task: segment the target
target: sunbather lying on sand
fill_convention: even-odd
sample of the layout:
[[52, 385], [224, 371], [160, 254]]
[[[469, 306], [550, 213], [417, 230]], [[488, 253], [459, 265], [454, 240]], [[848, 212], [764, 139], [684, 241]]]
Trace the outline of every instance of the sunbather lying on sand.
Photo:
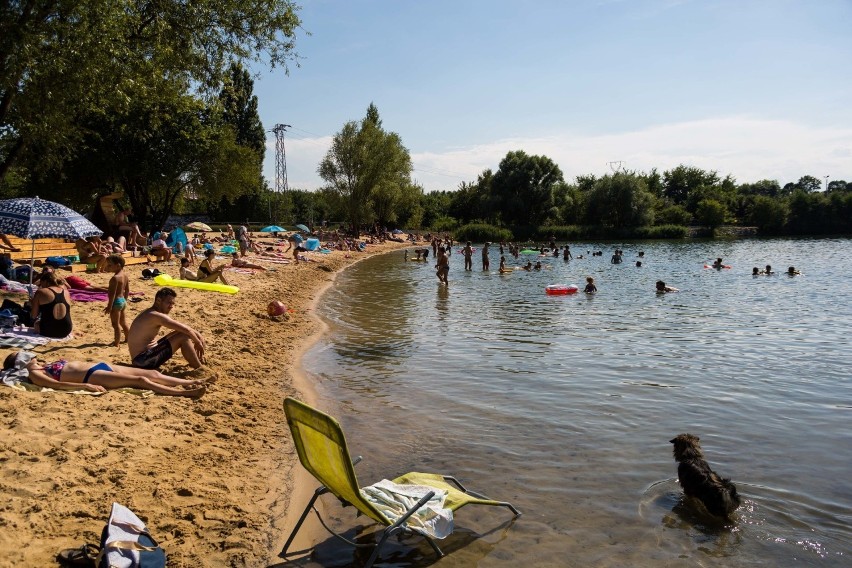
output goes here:
[[[109, 389], [128, 388], [147, 389], [163, 395], [199, 398], [206, 392], [206, 386], [213, 380], [191, 380], [168, 376], [154, 370], [147, 370], [123, 366], [114, 364], [59, 360], [53, 363], [45, 363], [37, 357], [32, 357], [25, 366], [29, 373], [29, 379], [33, 384], [58, 390], [84, 390], [96, 392], [104, 392]], [[4, 369], [20, 368], [21, 363], [17, 361], [23, 352], [16, 352], [9, 355], [4, 362]]]
[[232, 253], [232, 266], [236, 268], [243, 268], [260, 270], [265, 271], [268, 269], [260, 265], [252, 263], [240, 258], [238, 253]]

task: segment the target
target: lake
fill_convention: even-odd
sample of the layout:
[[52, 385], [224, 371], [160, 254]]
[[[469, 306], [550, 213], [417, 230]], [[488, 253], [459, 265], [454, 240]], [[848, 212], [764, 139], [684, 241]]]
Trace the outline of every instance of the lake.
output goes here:
[[[472, 506], [457, 511], [455, 534], [440, 543], [448, 554], [440, 566], [735, 566], [849, 566], [852, 562], [852, 348], [852, 282], [848, 265], [852, 242], [847, 239], [729, 240], [571, 243], [575, 261], [541, 257], [543, 270], [498, 275], [499, 251], [491, 245], [491, 272], [481, 271], [479, 250], [474, 256], [474, 271], [464, 272], [460, 245], [453, 247], [448, 288], [438, 284], [431, 253], [428, 263], [405, 262], [401, 251], [364, 260], [342, 274], [319, 304], [331, 331], [303, 357], [303, 365], [318, 390], [319, 407], [341, 420], [353, 454], [366, 458], [357, 469], [362, 486], [412, 470], [454, 474], [471, 488], [512, 503], [525, 514], [512, 523], [508, 511]], [[735, 482], [744, 501], [731, 524], [714, 523], [683, 502], [669, 440], [684, 431], [700, 436], [707, 460], [717, 472]], [[385, 566], [427, 566], [435, 559], [421, 538], [385, 549]], [[331, 539], [319, 543], [313, 561], [324, 566], [359, 565], [367, 556]], [[599, 293], [549, 297], [543, 290], [552, 283], [584, 286], [587, 275], [595, 278]], [[360, 522], [327, 499], [322, 511], [351, 538]], [[778, 275], [752, 277], [752, 267], [772, 264]], [[658, 278], [680, 291], [656, 295]], [[609, 263], [614, 248], [625, 250], [623, 264]], [[704, 269], [718, 256], [732, 269]], [[793, 278], [782, 273], [792, 264], [803, 273]], [[587, 256], [591, 250], [603, 250], [603, 257]], [[517, 261], [506, 254], [509, 267], [527, 260]], [[642, 267], [634, 266], [643, 250]]]

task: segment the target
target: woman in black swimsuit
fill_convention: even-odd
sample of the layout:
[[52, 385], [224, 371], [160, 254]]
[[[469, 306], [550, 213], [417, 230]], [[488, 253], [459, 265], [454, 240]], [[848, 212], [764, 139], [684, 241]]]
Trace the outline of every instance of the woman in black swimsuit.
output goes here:
[[35, 331], [41, 335], [53, 338], [65, 338], [71, 333], [73, 327], [70, 312], [70, 306], [65, 297], [65, 290], [62, 279], [53, 272], [46, 272], [41, 276], [40, 287], [33, 297], [31, 315], [36, 320]]
[[221, 279], [222, 283], [227, 285], [228, 283], [223, 274], [223, 270], [227, 267], [224, 265], [217, 267], [212, 266], [212, 261], [215, 257], [215, 251], [208, 249], [204, 253], [205, 258], [200, 264], [197, 273], [197, 280], [203, 282], [211, 283]]

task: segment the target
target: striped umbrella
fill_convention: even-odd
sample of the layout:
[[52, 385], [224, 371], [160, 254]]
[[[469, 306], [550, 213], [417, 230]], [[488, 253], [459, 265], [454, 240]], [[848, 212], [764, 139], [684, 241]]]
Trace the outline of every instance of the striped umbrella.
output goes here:
[[[61, 204], [35, 197], [0, 200], [0, 232], [26, 239], [32, 240], [31, 260], [30, 267], [34, 260], [35, 239], [48, 238], [76, 239], [102, 235], [102, 231], [79, 213]], [[32, 284], [32, 270], [30, 270], [30, 284]]]

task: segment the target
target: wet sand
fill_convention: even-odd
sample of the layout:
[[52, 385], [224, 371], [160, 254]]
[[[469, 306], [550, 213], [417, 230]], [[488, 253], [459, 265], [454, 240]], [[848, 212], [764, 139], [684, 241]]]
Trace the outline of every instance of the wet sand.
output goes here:
[[[232, 295], [180, 288], [172, 317], [200, 331], [207, 342], [208, 366], [190, 376], [218, 378], [200, 400], [113, 392], [97, 396], [55, 392], [26, 392], [0, 386], [0, 492], [5, 496], [0, 507], [0, 566], [52, 566], [58, 550], [98, 542], [113, 500], [133, 509], [168, 553], [170, 567], [268, 566], [282, 560], [277, 556], [286, 538], [285, 527], [292, 527], [315, 483], [299, 483], [303, 475], [281, 410], [284, 395], [312, 399], [310, 386], [296, 368], [300, 354], [320, 335], [323, 325], [313, 314], [316, 303], [337, 272], [370, 255], [407, 246], [402, 243], [369, 246], [367, 253], [311, 255], [318, 261], [287, 265], [261, 262], [275, 272], [225, 272], [230, 282], [240, 287], [240, 293]], [[32, 349], [49, 362], [60, 358], [130, 364], [126, 345], [112, 347], [113, 332], [102, 302], [74, 303], [71, 308], [75, 337]], [[152, 304], [157, 285], [139, 278], [144, 265], [128, 266], [132, 292], [144, 292], [143, 302], [127, 304], [128, 322]], [[191, 369], [178, 354], [161, 369], [168, 374], [185, 377]], [[290, 309], [280, 322], [267, 317], [267, 303], [280, 298]], [[95, 285], [107, 285], [110, 274], [83, 275]], [[306, 533], [297, 539], [294, 550], [308, 545], [313, 535]], [[153, 265], [176, 277], [178, 265]], [[23, 304], [25, 296], [5, 293], [1, 295]], [[2, 348], [3, 358], [14, 349]]]

